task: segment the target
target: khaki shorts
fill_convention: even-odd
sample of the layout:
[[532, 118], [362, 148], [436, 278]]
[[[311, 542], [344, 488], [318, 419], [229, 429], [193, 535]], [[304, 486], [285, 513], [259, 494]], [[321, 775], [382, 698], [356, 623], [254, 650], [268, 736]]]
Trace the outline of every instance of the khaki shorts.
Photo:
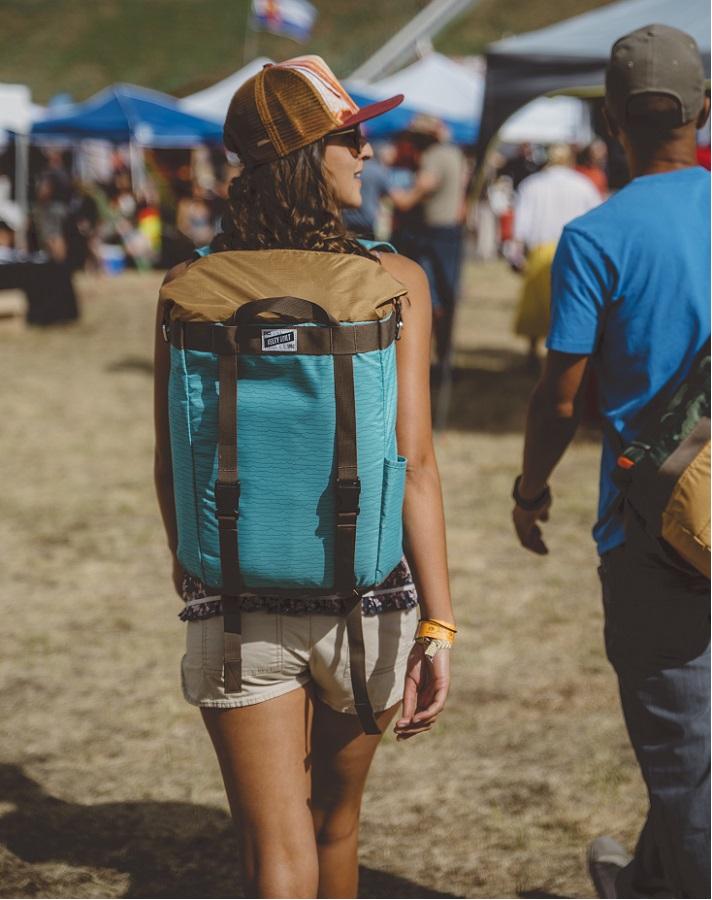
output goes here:
[[[223, 618], [219, 616], [187, 622], [187, 649], [181, 665], [183, 695], [191, 705], [212, 708], [235, 708], [259, 703], [279, 696], [311, 682], [319, 698], [338, 712], [355, 714], [350, 676], [348, 640], [345, 617], [337, 615], [286, 615], [262, 612], [242, 612], [242, 692], [225, 695], [223, 675]], [[363, 618], [363, 625], [369, 695], [374, 711], [381, 711], [398, 702], [402, 697], [408, 655], [412, 647], [418, 618], [418, 607], [408, 610], [395, 610]]]

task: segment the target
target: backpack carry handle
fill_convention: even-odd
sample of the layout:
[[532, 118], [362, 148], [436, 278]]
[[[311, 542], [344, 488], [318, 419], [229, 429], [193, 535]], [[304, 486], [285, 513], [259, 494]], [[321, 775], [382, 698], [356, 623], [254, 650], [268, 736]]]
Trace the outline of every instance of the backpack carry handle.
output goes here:
[[285, 296], [281, 297], [261, 299], [252, 301], [240, 307], [234, 315], [235, 324], [246, 324], [255, 320], [262, 314], [268, 312], [277, 313], [281, 317], [293, 321], [307, 322], [325, 325], [339, 325], [338, 321], [327, 311], [322, 307], [314, 302], [299, 298]]

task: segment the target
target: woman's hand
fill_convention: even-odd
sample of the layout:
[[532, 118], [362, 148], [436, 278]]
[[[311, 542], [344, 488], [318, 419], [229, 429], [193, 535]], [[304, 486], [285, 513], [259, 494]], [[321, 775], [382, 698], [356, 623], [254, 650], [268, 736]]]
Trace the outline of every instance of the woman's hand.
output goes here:
[[404, 740], [422, 732], [429, 731], [444, 707], [449, 688], [450, 676], [449, 650], [440, 650], [432, 660], [425, 656], [425, 648], [421, 643], [415, 643], [409, 655], [404, 690], [402, 715], [397, 721], [394, 729], [398, 740]]
[[175, 555], [174, 555], [172, 566], [172, 580], [175, 590], [179, 597], [183, 598], [183, 581], [185, 572], [182, 566]]

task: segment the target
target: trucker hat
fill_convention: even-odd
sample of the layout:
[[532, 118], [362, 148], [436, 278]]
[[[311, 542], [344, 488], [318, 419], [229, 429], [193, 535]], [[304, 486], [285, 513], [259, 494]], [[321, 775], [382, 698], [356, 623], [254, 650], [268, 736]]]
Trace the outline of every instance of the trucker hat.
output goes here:
[[647, 94], [664, 94], [677, 101], [679, 113], [671, 124], [682, 125], [696, 117], [703, 106], [705, 91], [705, 75], [698, 47], [693, 37], [678, 29], [660, 24], [649, 24], [618, 39], [613, 46], [606, 72], [606, 104], [618, 123], [625, 124], [629, 117], [629, 103], [635, 96]]
[[224, 125], [224, 142], [227, 149], [237, 154], [245, 165], [254, 166], [283, 157], [333, 132], [350, 128], [397, 107], [404, 99], [402, 94], [359, 108], [320, 56], [308, 55], [268, 65], [238, 88], [231, 101]]

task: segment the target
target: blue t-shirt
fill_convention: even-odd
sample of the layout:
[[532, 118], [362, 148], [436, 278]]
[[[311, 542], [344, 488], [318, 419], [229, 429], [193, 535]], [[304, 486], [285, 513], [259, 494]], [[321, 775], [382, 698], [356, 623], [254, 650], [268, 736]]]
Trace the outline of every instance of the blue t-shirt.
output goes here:
[[[617, 492], [611, 477], [621, 446], [609, 432], [613, 428], [626, 444], [635, 437], [646, 407], [666, 385], [671, 390], [685, 378], [697, 353], [710, 334], [710, 173], [696, 166], [667, 173], [638, 177], [599, 207], [572, 221], [563, 231], [552, 268], [552, 318], [547, 345], [551, 350], [574, 354], [593, 354], [598, 379], [600, 411], [609, 426], [604, 431], [600, 476], [599, 519], [609, 510]], [[623, 522], [616, 514], [597, 524], [593, 533], [601, 555], [624, 541]]]

